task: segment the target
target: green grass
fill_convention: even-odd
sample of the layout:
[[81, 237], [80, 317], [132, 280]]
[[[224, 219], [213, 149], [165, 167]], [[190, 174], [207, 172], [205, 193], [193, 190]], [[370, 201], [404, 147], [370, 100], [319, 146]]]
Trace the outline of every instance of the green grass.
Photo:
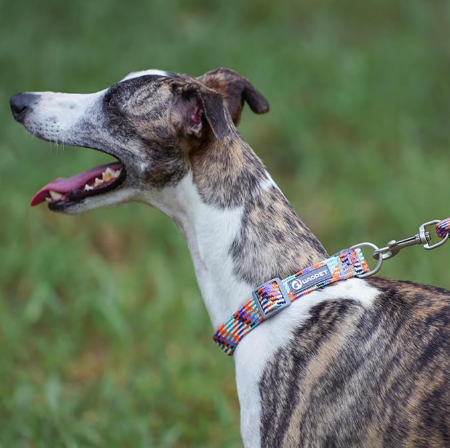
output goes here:
[[[250, 78], [272, 103], [268, 116], [254, 116], [246, 108], [240, 130], [264, 161], [303, 219], [331, 253], [366, 239], [381, 245], [392, 239], [412, 235], [422, 221], [449, 216], [448, 183], [450, 167], [450, 84], [449, 3], [444, 1], [320, 1], [264, 0], [249, 2], [190, 1], [13, 1], [0, 0], [0, 333], [0, 448], [104, 447], [240, 447], [238, 406], [232, 360], [224, 357], [211, 340], [212, 329], [199, 293], [186, 245], [172, 224], [156, 210], [137, 204], [70, 217], [53, 214], [44, 207], [32, 209], [27, 205], [34, 192], [54, 177], [70, 175], [104, 161], [106, 157], [87, 150], [56, 147], [32, 138], [9, 116], [8, 97], [15, 92], [45, 90], [83, 92], [100, 90], [131, 71], [153, 67], [198, 75], [217, 66], [230, 66]], [[450, 246], [430, 253], [417, 248], [409, 249], [385, 265], [382, 275], [450, 287], [448, 272]]]

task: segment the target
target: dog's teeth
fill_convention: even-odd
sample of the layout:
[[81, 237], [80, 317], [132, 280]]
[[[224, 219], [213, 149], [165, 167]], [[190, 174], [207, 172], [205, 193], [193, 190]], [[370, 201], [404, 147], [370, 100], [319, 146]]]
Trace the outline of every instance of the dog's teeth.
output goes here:
[[47, 202], [51, 202], [53, 200], [49, 197], [45, 197], [45, 199]]
[[85, 184], [84, 191], [90, 191], [94, 189], [95, 188], [87, 184]]
[[52, 190], [49, 190], [49, 195], [50, 193], [51, 199], [52, 199], [56, 201], [60, 199], [61, 199], [62, 196], [63, 195]]
[[103, 181], [107, 182], [111, 180], [112, 179], [116, 178], [115, 171], [111, 170], [112, 169], [108, 167], [102, 174], [102, 177]]
[[98, 178], [95, 178], [94, 186], [96, 187], [101, 186], [104, 182], [104, 181]]

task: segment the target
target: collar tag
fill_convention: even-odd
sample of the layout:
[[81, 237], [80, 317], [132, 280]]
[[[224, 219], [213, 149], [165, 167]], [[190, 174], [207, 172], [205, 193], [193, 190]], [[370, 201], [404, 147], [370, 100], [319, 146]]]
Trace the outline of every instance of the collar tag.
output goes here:
[[332, 275], [327, 265], [325, 265], [310, 271], [288, 282], [288, 286], [290, 290], [293, 294], [296, 294], [310, 288], [315, 286], [331, 278]]

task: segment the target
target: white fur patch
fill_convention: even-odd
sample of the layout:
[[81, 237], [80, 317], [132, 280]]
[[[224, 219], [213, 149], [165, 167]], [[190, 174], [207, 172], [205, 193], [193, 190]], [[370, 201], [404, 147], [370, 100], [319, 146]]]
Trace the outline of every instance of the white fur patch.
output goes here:
[[141, 71], [133, 72], [130, 73], [121, 80], [122, 81], [123, 81], [148, 75], [155, 75], [159, 76], [168, 77], [169, 76], [168, 72], [160, 70], [152, 69], [148, 69], [150, 70], [145, 70]]
[[79, 120], [92, 112], [101, 102], [105, 90], [90, 94], [74, 94], [47, 92], [39, 92], [33, 93], [39, 96], [38, 103], [27, 116], [24, 122], [26, 129], [33, 134], [37, 134], [42, 138], [62, 144], [66, 143], [71, 144], [72, 137], [76, 137], [76, 126]]
[[247, 284], [236, 278], [233, 273], [233, 262], [229, 253], [230, 246], [240, 230], [242, 223], [243, 206], [232, 209], [222, 209], [203, 203], [192, 178], [190, 171], [176, 187], [167, 188], [162, 191], [148, 191], [142, 193], [141, 200], [155, 206], [169, 216], [178, 226], [186, 238], [192, 257], [200, 289], [214, 328], [216, 328], [232, 315], [242, 303], [242, 299], [251, 295], [251, 289]]
[[265, 191], [269, 191], [271, 188], [275, 188], [279, 190], [279, 189], [277, 185], [272, 178], [268, 172], [266, 170], [266, 180], [260, 183], [260, 186], [261, 190]]
[[89, 210], [108, 207], [126, 203], [136, 199], [139, 193], [137, 190], [130, 188], [118, 188], [103, 194], [87, 197], [82, 201], [74, 204], [65, 211], [66, 214], [73, 214], [71, 215], [82, 213]]

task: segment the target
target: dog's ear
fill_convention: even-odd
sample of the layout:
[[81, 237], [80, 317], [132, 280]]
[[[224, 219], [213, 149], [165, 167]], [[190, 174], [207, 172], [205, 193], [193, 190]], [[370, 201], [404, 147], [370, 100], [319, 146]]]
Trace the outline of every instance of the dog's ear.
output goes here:
[[214, 135], [218, 140], [222, 140], [229, 132], [229, 126], [224, 109], [224, 104], [221, 95], [214, 91], [203, 86], [195, 84], [181, 85], [174, 83], [172, 86], [172, 90], [178, 93], [172, 116], [172, 122], [177, 130], [187, 137], [192, 136], [200, 138], [205, 134], [205, 124], [208, 124]]
[[240, 119], [241, 113], [244, 105], [244, 101], [247, 102], [253, 112], [258, 114], [262, 114], [269, 111], [269, 104], [264, 96], [251, 84], [249, 80], [233, 70], [225, 68], [219, 68], [208, 72], [197, 78], [203, 84], [219, 93], [223, 98], [226, 106], [234, 123], [237, 125]]

